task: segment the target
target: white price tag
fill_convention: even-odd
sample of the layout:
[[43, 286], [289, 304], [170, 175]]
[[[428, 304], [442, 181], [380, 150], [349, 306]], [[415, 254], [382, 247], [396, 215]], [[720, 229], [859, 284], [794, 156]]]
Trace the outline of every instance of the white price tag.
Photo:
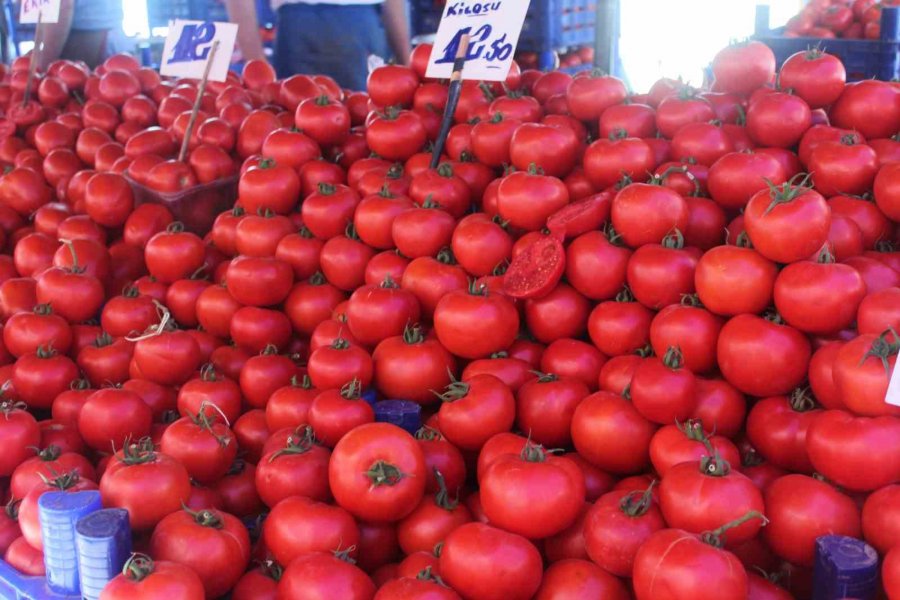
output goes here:
[[19, 23], [24, 24], [35, 24], [39, 22], [48, 23], [58, 23], [59, 17], [61, 0], [21, 0]]
[[238, 26], [232, 23], [177, 20], [170, 24], [162, 55], [160, 71], [161, 75], [187, 78], [202, 79], [206, 68], [207, 60], [215, 42], [219, 42], [209, 73], [209, 80], [222, 82], [226, 79], [235, 44]]
[[897, 406], [900, 406], [900, 359], [898, 363], [894, 365], [893, 370], [885, 400], [889, 404]]
[[506, 79], [513, 59], [530, 0], [447, 0], [436, 36], [426, 75], [431, 78], [448, 79], [451, 75], [462, 36], [469, 33], [470, 41], [463, 75], [464, 79], [477, 80], [502, 81]]

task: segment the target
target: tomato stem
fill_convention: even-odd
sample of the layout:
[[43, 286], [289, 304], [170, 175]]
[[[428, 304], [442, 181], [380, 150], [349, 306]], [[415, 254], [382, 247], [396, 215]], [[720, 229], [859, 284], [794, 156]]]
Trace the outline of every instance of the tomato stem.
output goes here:
[[809, 387], [793, 389], [789, 402], [793, 410], [799, 412], [807, 412], [816, 408], [817, 408], [816, 400], [810, 393], [810, 389]]
[[340, 395], [347, 400], [360, 400], [362, 390], [361, 381], [357, 378], [355, 378], [343, 385], [340, 391]]
[[646, 490], [642, 491], [637, 490], [630, 492], [623, 496], [620, 502], [620, 508], [628, 517], [639, 517], [644, 515], [652, 505], [653, 501], [652, 491], [657, 484], [657, 480], [653, 479]]
[[700, 538], [703, 542], [718, 548], [721, 548], [724, 544], [726, 531], [738, 527], [753, 519], [761, 519], [763, 526], [767, 525], [769, 521], [763, 514], [756, 511], [751, 511], [735, 520], [725, 524], [714, 530], [701, 533]]
[[153, 573], [155, 569], [154, 562], [148, 555], [140, 553], [132, 553], [131, 557], [124, 564], [122, 572], [124, 576], [128, 579], [136, 582], [140, 582]]
[[209, 509], [205, 509], [197, 512], [193, 511], [189, 507], [183, 505], [183, 510], [193, 517], [195, 523], [203, 527], [207, 527], [217, 529], [222, 529], [224, 526], [223, 520], [213, 511]]
[[392, 486], [399, 484], [402, 479], [407, 476], [397, 466], [382, 460], [378, 460], [372, 465], [366, 473], [371, 482], [373, 487], [377, 487], [385, 485]]
[[439, 489], [435, 494], [434, 501], [437, 506], [451, 513], [459, 504], [458, 498], [451, 500], [449, 494], [444, 477], [440, 470], [434, 467], [433, 470]]
[[268, 462], [271, 463], [281, 456], [290, 455], [301, 455], [306, 453], [313, 449], [319, 443], [311, 426], [306, 426], [294, 432], [301, 434], [295, 437], [294, 433], [290, 434], [287, 439], [284, 447], [271, 454]]

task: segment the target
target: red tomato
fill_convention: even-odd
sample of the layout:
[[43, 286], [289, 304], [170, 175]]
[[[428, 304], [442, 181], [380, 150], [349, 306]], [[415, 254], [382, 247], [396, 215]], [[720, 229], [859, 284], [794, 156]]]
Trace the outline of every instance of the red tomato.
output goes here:
[[900, 189], [900, 167], [895, 163], [890, 163], [883, 166], [878, 173], [874, 183], [874, 194], [877, 206], [886, 216], [895, 221], [900, 217], [900, 201], [897, 200], [898, 189]]
[[885, 402], [889, 381], [897, 359], [896, 350], [892, 343], [893, 335], [889, 332], [885, 332], [880, 335], [870, 334], [863, 334], [844, 344], [835, 357], [833, 365], [833, 378], [843, 404], [846, 408], [859, 415], [876, 417], [885, 415], [900, 416], [900, 407], [896, 407]]
[[0, 411], [4, 417], [0, 422], [0, 435], [3, 439], [8, 441], [5, 445], [6, 450], [0, 460], [0, 474], [7, 476], [12, 475], [16, 468], [33, 455], [33, 448], [40, 447], [41, 435], [37, 422], [31, 414], [13, 402], [6, 400], [0, 403]]
[[807, 476], [794, 474], [782, 477], [771, 484], [765, 494], [766, 515], [770, 521], [763, 530], [765, 540], [778, 556], [797, 565], [812, 566], [814, 558], [815, 540], [822, 535], [846, 535], [857, 538], [861, 533], [859, 510], [853, 500], [839, 492], [830, 485]]
[[[489, 293], [484, 289], [476, 289], [474, 287], [468, 291], [454, 291], [444, 296], [437, 305], [434, 312], [434, 319], [435, 332], [442, 345], [455, 355], [466, 358], [480, 358], [508, 348], [516, 337], [519, 327], [519, 317], [512, 302], [502, 295]], [[491, 333], [475, 340], [468, 334], [474, 327]]]
[[857, 131], [868, 139], [884, 138], [893, 135], [900, 127], [900, 108], [896, 100], [900, 91], [889, 83], [872, 80], [865, 80], [846, 85], [842, 94], [832, 106], [829, 113], [830, 119], [835, 126]]
[[[440, 558], [440, 571], [442, 576], [452, 588], [459, 591], [466, 597], [491, 599], [498, 598], [501, 590], [504, 598], [511, 600], [526, 600], [532, 598], [540, 586], [542, 569], [540, 554], [531, 542], [522, 537], [485, 524], [471, 523], [457, 528], [446, 539]], [[491, 578], [486, 578], [477, 565], [482, 564], [502, 564], [506, 567], [501, 571], [495, 572]]]
[[838, 58], [817, 48], [813, 48], [804, 52], [798, 52], [787, 59], [782, 66], [779, 75], [779, 83], [783, 89], [789, 89], [808, 103], [812, 109], [831, 106], [842, 94], [846, 80], [846, 72], [844, 66]]
[[609, 356], [616, 356], [631, 353], [645, 346], [649, 341], [649, 331], [653, 315], [652, 311], [634, 301], [627, 288], [616, 296], [616, 300], [599, 303], [591, 313], [588, 320], [588, 332], [593, 343], [600, 351]]
[[780, 148], [789, 148], [795, 145], [801, 138], [803, 134], [812, 124], [812, 119], [809, 105], [799, 97], [779, 92], [774, 92], [764, 95], [751, 103], [747, 112], [747, 130], [752, 140], [760, 146], [768, 146]]
[[746, 206], [744, 222], [753, 245], [763, 256], [777, 262], [788, 263], [809, 258], [827, 241], [831, 220], [831, 211], [823, 196], [801, 184], [796, 186], [789, 182], [779, 187], [757, 192]]
[[595, 189], [604, 190], [618, 183], [626, 176], [637, 182], [646, 181], [656, 165], [656, 158], [652, 149], [646, 142], [636, 137], [627, 137], [623, 130], [619, 129], [594, 142], [586, 149], [583, 160], [585, 173]]
[[[572, 418], [572, 436], [575, 448], [582, 457], [592, 464], [610, 473], [623, 474], [638, 473], [649, 465], [649, 445], [656, 427], [639, 414], [631, 404], [620, 395], [604, 391], [600, 391], [584, 399], [577, 407]], [[616, 439], [616, 444], [611, 443], [611, 439]], [[607, 437], [614, 434], [614, 438]]]
[[688, 208], [684, 198], [672, 190], [658, 185], [635, 183], [626, 186], [617, 194], [612, 203], [611, 220], [616, 232], [621, 235], [627, 245], [634, 248], [647, 244], [658, 243], [674, 229], [685, 231], [688, 220]]
[[760, 42], [755, 41], [744, 44], [738, 44], [729, 46], [718, 52], [713, 61], [712, 67], [715, 78], [715, 89], [719, 91], [740, 94], [748, 94], [761, 87], [771, 82], [775, 75], [776, 63], [774, 54], [766, 45]]
[[355, 556], [359, 539], [359, 529], [352, 516], [341, 507], [322, 503], [300, 496], [292, 496], [276, 504], [263, 524], [263, 534], [268, 548], [276, 560], [282, 564], [289, 564], [298, 557], [315, 553], [330, 553], [338, 549], [343, 549]]
[[250, 559], [250, 540], [247, 530], [238, 518], [226, 513], [212, 510], [204, 510], [196, 513], [186, 509], [167, 516], [157, 525], [150, 540], [150, 552], [160, 560], [176, 562], [188, 567], [198, 574], [208, 597], [217, 597], [231, 589], [245, 571]]
[[170, 594], [185, 600], [201, 600], [205, 595], [203, 583], [198, 575], [189, 567], [173, 562], [152, 560], [146, 555], [135, 553], [127, 560], [124, 570], [105, 586], [100, 596], [104, 600], [150, 600], [162, 594], [166, 595]]
[[296, 598], [312, 594], [321, 597], [331, 597], [331, 594], [346, 600], [371, 600], [375, 593], [375, 586], [371, 579], [359, 568], [352, 563], [332, 554], [329, 548], [328, 554], [320, 553], [303, 556], [289, 564], [280, 581], [278, 588], [278, 597]]
[[251, 214], [256, 213], [261, 209], [267, 209], [279, 214], [288, 214], [297, 203], [300, 195], [300, 180], [294, 168], [276, 162], [270, 159], [264, 159], [258, 166], [249, 168], [241, 177], [239, 181], [238, 192], [241, 204]]
[[510, 141], [509, 151], [512, 164], [517, 170], [528, 171], [533, 164], [545, 174], [552, 177], [564, 177], [574, 168], [581, 145], [580, 141], [572, 128], [532, 123], [525, 123], [517, 128]]
[[455, 358], [436, 340], [425, 338], [419, 328], [406, 326], [402, 335], [388, 338], [379, 343], [373, 354], [375, 385], [385, 397], [407, 399], [423, 404], [434, 403], [436, 399], [432, 390], [442, 389], [450, 383], [450, 378], [457, 370]]
[[[669, 347], [662, 359], [654, 358], [645, 359], [635, 369], [631, 384], [632, 401], [637, 412], [649, 421], [663, 425], [681, 421], [689, 417], [695, 407], [695, 375], [685, 367], [681, 351], [676, 347]], [[661, 396], [659, 390], [666, 390]]]

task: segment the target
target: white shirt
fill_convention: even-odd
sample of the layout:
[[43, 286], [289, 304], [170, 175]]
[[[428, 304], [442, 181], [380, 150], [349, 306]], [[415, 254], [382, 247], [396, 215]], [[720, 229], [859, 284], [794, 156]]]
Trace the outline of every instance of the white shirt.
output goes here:
[[282, 6], [289, 4], [318, 4], [341, 5], [353, 5], [376, 4], [381, 4], [385, 0], [271, 0], [272, 11], [276, 11]]

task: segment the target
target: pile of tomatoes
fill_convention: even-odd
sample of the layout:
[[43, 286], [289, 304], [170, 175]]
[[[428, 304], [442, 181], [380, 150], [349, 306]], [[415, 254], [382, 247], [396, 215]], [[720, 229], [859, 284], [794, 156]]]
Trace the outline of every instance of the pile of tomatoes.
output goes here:
[[785, 28], [785, 34], [789, 37], [807, 37], [827, 39], [835, 38], [879, 40], [881, 35], [881, 12], [884, 7], [900, 6], [898, 0], [813, 0], [804, 6], [800, 13], [790, 19]]
[[[202, 94], [196, 131], [187, 130], [197, 82], [163, 80], [126, 56], [113, 57], [93, 74], [75, 63], [57, 62], [33, 82], [34, 99], [26, 99], [27, 61], [14, 62], [0, 85], [3, 175], [0, 179], [0, 383], [0, 484], [8, 506], [0, 518], [0, 553], [27, 575], [44, 573], [37, 501], [43, 492], [99, 489], [105, 505], [128, 509], [136, 553], [102, 598], [179, 598], [396, 600], [755, 599], [810, 598], [815, 539], [828, 533], [863, 538], [881, 554], [885, 597], [900, 600], [900, 408], [885, 401], [900, 341], [900, 86], [875, 80], [849, 84], [841, 61], [818, 50], [792, 56], [778, 72], [771, 50], [754, 42], [725, 48], [714, 58], [714, 88], [700, 91], [668, 78], [637, 96], [612, 76], [512, 69], [504, 83], [465, 82], [440, 167], [430, 169], [431, 151], [448, 98], [447, 83], [424, 78], [430, 47], [416, 47], [409, 67], [388, 65], [372, 72], [366, 93], [343, 91], [327, 77], [298, 75], [279, 82], [267, 64], [255, 62]], [[134, 183], [169, 194], [237, 176], [237, 203], [204, 232], [187, 230], [163, 203], [136, 203]], [[414, 433], [375, 419], [374, 399], [401, 399], [421, 405], [423, 427]], [[187, 135], [188, 159], [175, 158]]]

